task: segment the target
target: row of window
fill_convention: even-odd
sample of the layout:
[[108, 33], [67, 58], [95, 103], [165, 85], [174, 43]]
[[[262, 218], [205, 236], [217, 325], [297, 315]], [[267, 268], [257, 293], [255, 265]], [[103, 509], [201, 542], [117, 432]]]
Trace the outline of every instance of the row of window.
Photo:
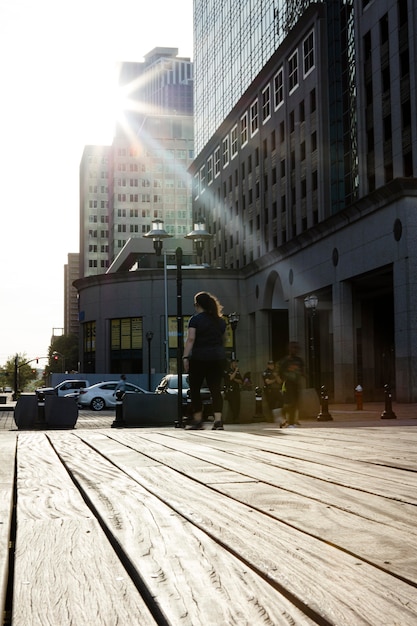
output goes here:
[[[89, 193], [97, 194], [98, 192], [98, 186], [96, 185], [90, 185], [89, 188]], [[101, 186], [100, 189], [100, 193], [105, 194], [109, 193], [108, 192], [108, 186]]]
[[[88, 238], [91, 239], [97, 239], [98, 237], [98, 231], [96, 230], [89, 230], [88, 233]], [[100, 238], [103, 238], [108, 239], [109, 235], [109, 231], [107, 230], [101, 230], [100, 233]]]
[[89, 259], [89, 260], [88, 264], [89, 268], [97, 268], [99, 267], [103, 269], [107, 269], [109, 266], [109, 261], [103, 259], [99, 261], [96, 259]]
[[[98, 251], [98, 245], [96, 244], [90, 244], [88, 250], [89, 248], [89, 252], [97, 253]], [[100, 246], [100, 252], [103, 253], [107, 253], [109, 252], [109, 248], [108, 244], [105, 244]]]
[[[138, 186], [145, 187], [170, 188], [174, 188], [183, 189], [187, 188], [187, 181], [182, 178], [174, 179], [170, 178], [166, 178], [162, 179], [156, 178], [151, 181], [148, 179], [135, 179], [115, 178], [115, 184], [120, 187], [140, 187]], [[142, 182], [139, 186], [139, 180]]]
[[[262, 89], [261, 98], [257, 97], [250, 105], [248, 110], [241, 116], [239, 124], [235, 124], [231, 130], [223, 139], [220, 145], [216, 147], [213, 154], [208, 157], [207, 161], [195, 175], [196, 189], [204, 189], [206, 180], [209, 186], [215, 178], [220, 175], [220, 171], [228, 166], [229, 162], [236, 157], [239, 149], [244, 147], [249, 142], [249, 137], [253, 137], [259, 130], [260, 120], [263, 125], [270, 119], [272, 106], [275, 111], [284, 104], [284, 65], [281, 65], [271, 81]], [[303, 66], [303, 77], [305, 78], [315, 69], [315, 41], [314, 30], [311, 30], [302, 42]], [[288, 94], [291, 95], [299, 85], [299, 50], [297, 49], [287, 58], [287, 76]]]
[[[99, 216], [92, 214], [90, 215], [89, 216], [88, 221], [91, 223], [98, 223], [99, 219]], [[109, 221], [109, 219], [107, 215], [101, 215], [100, 218], [100, 223], [108, 223]]]
[[[89, 200], [89, 208], [98, 208], [99, 202], [98, 200]], [[108, 201], [102, 200], [100, 202], [100, 208], [108, 209]]]

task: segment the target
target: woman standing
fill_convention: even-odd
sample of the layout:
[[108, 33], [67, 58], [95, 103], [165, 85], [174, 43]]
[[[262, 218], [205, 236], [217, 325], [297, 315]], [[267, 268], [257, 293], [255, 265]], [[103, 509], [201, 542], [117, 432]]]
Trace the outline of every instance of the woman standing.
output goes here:
[[210, 389], [215, 420], [212, 429], [217, 430], [223, 430], [222, 414], [223, 400], [221, 392], [225, 361], [224, 339], [226, 327], [226, 323], [222, 317], [222, 307], [216, 297], [206, 292], [198, 292], [193, 299], [196, 312], [189, 321], [187, 338], [184, 350], [183, 362], [185, 372], [189, 374], [190, 395], [192, 404], [194, 421], [190, 429], [203, 429], [202, 410], [202, 403], [200, 392], [204, 379]]

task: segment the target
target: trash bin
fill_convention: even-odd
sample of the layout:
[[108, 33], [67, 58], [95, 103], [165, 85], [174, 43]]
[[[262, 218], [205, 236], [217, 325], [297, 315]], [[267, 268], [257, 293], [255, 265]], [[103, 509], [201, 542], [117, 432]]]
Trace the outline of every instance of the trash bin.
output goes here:
[[38, 401], [35, 394], [28, 394], [26, 395], [22, 394], [17, 400], [14, 411], [14, 420], [18, 429], [30, 429], [34, 428], [38, 417]]
[[78, 418], [78, 406], [76, 398], [59, 397], [54, 395], [45, 395], [45, 424], [47, 428], [74, 428]]

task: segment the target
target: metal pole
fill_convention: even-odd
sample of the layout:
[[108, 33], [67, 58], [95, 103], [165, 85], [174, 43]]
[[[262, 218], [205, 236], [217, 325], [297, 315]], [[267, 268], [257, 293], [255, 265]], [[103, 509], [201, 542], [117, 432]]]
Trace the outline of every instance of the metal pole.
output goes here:
[[151, 343], [151, 339], [148, 338], [148, 390], [151, 391], [151, 349], [150, 351]]
[[178, 387], [177, 416], [178, 426], [183, 427], [182, 412], [182, 366], [183, 344], [183, 328], [182, 305], [182, 257], [183, 253], [182, 248], [178, 247], [176, 250], [176, 262], [177, 284], [177, 365]]
[[165, 360], [165, 373], [168, 374], [169, 372], [169, 336], [168, 313], [168, 291], [167, 284], [168, 286], [167, 279], [167, 254], [164, 250], [164, 283], [165, 301], [164, 306], [165, 304], [165, 352], [164, 356]]
[[312, 388], [317, 389], [316, 384], [317, 386], [316, 373], [316, 365], [315, 344], [315, 308], [311, 308], [311, 348], [312, 370]]

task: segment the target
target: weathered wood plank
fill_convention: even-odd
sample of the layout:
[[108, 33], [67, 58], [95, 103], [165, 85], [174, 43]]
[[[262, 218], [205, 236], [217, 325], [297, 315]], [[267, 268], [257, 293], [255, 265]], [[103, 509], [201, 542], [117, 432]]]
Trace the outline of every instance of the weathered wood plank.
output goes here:
[[6, 432], [1, 434], [0, 439], [0, 542], [0, 610], [2, 615], [5, 607], [5, 604], [8, 578], [9, 556], [9, 548], [11, 532], [11, 524], [13, 508], [13, 493], [15, 469], [16, 437], [15, 433], [8, 433]]
[[[417, 539], [417, 529], [415, 525], [415, 507], [388, 500], [384, 497], [370, 497], [366, 493], [358, 503], [358, 490], [345, 489], [336, 502], [333, 493], [334, 489], [340, 490], [339, 486], [334, 487], [330, 484], [316, 486], [316, 490], [304, 488], [303, 493], [297, 493], [297, 485], [305, 485], [305, 476], [297, 477], [296, 486], [293, 480], [288, 480], [289, 485], [287, 489], [258, 482], [253, 489], [240, 478], [236, 483], [232, 473], [222, 486], [217, 479], [213, 481], [209, 462], [207, 471], [203, 470], [203, 482], [208, 483], [219, 491], [263, 511], [304, 531], [361, 557], [382, 568], [417, 584], [417, 564], [414, 558], [414, 549]], [[151, 435], [152, 441], [156, 438], [166, 443], [166, 437]], [[232, 448], [232, 444], [227, 444], [227, 453]], [[256, 461], [262, 465], [261, 455]], [[182, 462], [179, 471], [185, 470]], [[222, 444], [216, 443], [216, 449]], [[193, 471], [193, 476], [198, 478]]]
[[[263, 463], [262, 459], [249, 461], [246, 457], [246, 451], [249, 446], [246, 438], [238, 453], [232, 449], [235, 443], [217, 438], [194, 450], [192, 442], [174, 435], [174, 441], [170, 442], [171, 437], [155, 433], [147, 437], [146, 448], [152, 450], [153, 441], [161, 441], [165, 447], [171, 446], [176, 450], [189, 451], [190, 456], [198, 453], [199, 458], [195, 459], [195, 467], [199, 469], [202, 459], [208, 464], [205, 470], [205, 482], [212, 485], [218, 482], [217, 477], [222, 478], [224, 471], [232, 471], [241, 474], [241, 481], [260, 481], [284, 489], [288, 495], [295, 493], [306, 497], [316, 502], [348, 512], [365, 519], [369, 519], [384, 525], [389, 525], [415, 535], [417, 531], [414, 523], [415, 515], [415, 506], [382, 496], [337, 484], [330, 484], [313, 477], [283, 468], [275, 468], [268, 463]], [[213, 449], [226, 452], [226, 457], [221, 456], [218, 463]], [[255, 437], [250, 449], [256, 447], [259, 438]], [[411, 476], [407, 472], [404, 476], [404, 482]], [[211, 471], [210, 467], [216, 467], [215, 471]], [[261, 446], [265, 445], [263, 440]]]
[[[315, 623], [259, 574], [227, 550], [222, 549], [218, 542], [191, 522], [187, 522], [180, 511], [174, 511], [162, 500], [152, 495], [124, 472], [115, 467], [115, 463], [123, 463], [124, 456], [134, 454], [140, 471], [155, 471], [159, 465], [144, 464], [138, 454], [127, 448], [117, 451], [113, 441], [109, 445], [110, 462], [74, 436], [71, 440], [54, 434], [50, 437], [60, 457], [89, 498], [102, 521], [114, 535], [118, 543], [129, 556], [130, 561], [146, 584], [169, 623], [176, 626], [180, 624], [192, 626], [202, 625], [239, 624], [251, 626], [265, 624], [310, 624]], [[94, 435], [89, 439], [97, 442], [101, 439]]]
[[[154, 433], [135, 434], [118, 432], [111, 437], [129, 445], [125, 455], [119, 455], [118, 464], [128, 474], [192, 523], [220, 541], [232, 552], [259, 570], [279, 587], [294, 595], [297, 602], [302, 602], [331, 624], [380, 624], [382, 618], [385, 624], [413, 624], [417, 619], [417, 598], [414, 585], [403, 581], [369, 564], [359, 555], [348, 554], [323, 540], [271, 516], [218, 493], [219, 485], [214, 489], [204, 485], [204, 468], [200, 469], [200, 482], [184, 475], [182, 455], [168, 457], [161, 442], [161, 457], [170, 459], [170, 467], [136, 467], [137, 453], [159, 460], [155, 440], [163, 439], [166, 445], [168, 438]], [[206, 448], [204, 438], [189, 437], [185, 432], [175, 435], [175, 444], [181, 449], [181, 440], [199, 460], [217, 452]], [[106, 436], [100, 440], [95, 436], [93, 445], [111, 459], [113, 455], [106, 450]], [[256, 492], [256, 484], [248, 482], [247, 489]], [[216, 453], [215, 464], [221, 464], [220, 453]], [[223, 466], [227, 467], [228, 455], [223, 454]], [[180, 458], [180, 471], [175, 466], [175, 458]], [[89, 434], [82, 434], [83, 439], [89, 440]]]
[[112, 626], [116, 624], [134, 624], [155, 625], [155, 621], [104, 534], [99, 524], [90, 511], [43, 433], [18, 435], [17, 472], [18, 491], [17, 510], [17, 524], [12, 621], [14, 626], [53, 626], [70, 624], [85, 625], [97, 624]]
[[[335, 465], [321, 463], [321, 455], [317, 453], [317, 462], [306, 462], [302, 457], [294, 459], [280, 454], [269, 455], [263, 452], [257, 456], [260, 460], [260, 466], [264, 465], [267, 472], [269, 465], [282, 473], [282, 482], [288, 481], [292, 475], [301, 475], [325, 482], [356, 489], [369, 494], [379, 495], [411, 504], [417, 504], [417, 473], [402, 473], [395, 469], [387, 468], [385, 472], [380, 468], [372, 468], [380, 476], [371, 476], [371, 469], [365, 473], [358, 472], [359, 464], [352, 464], [347, 468], [348, 458], [344, 464], [346, 469], [340, 469]], [[227, 462], [227, 469], [235, 471], [244, 471], [245, 466], [252, 468], [252, 461], [256, 461], [256, 455], [250, 446], [237, 447], [233, 450], [234, 442], [226, 442], [224, 449], [228, 451], [230, 457]], [[186, 432], [183, 437], [177, 430], [178, 434], [168, 435], [153, 433], [144, 435], [148, 440], [165, 442], [168, 450], [168, 446], [172, 446], [172, 450], [187, 451], [191, 454], [194, 438], [188, 440]], [[216, 463], [216, 455], [218, 451], [223, 455], [222, 448], [219, 439], [200, 437], [199, 459]], [[170, 444], [169, 439], [176, 440]], [[223, 457], [222, 455], [220, 464], [222, 465]], [[252, 475], [253, 479], [260, 477]]]

